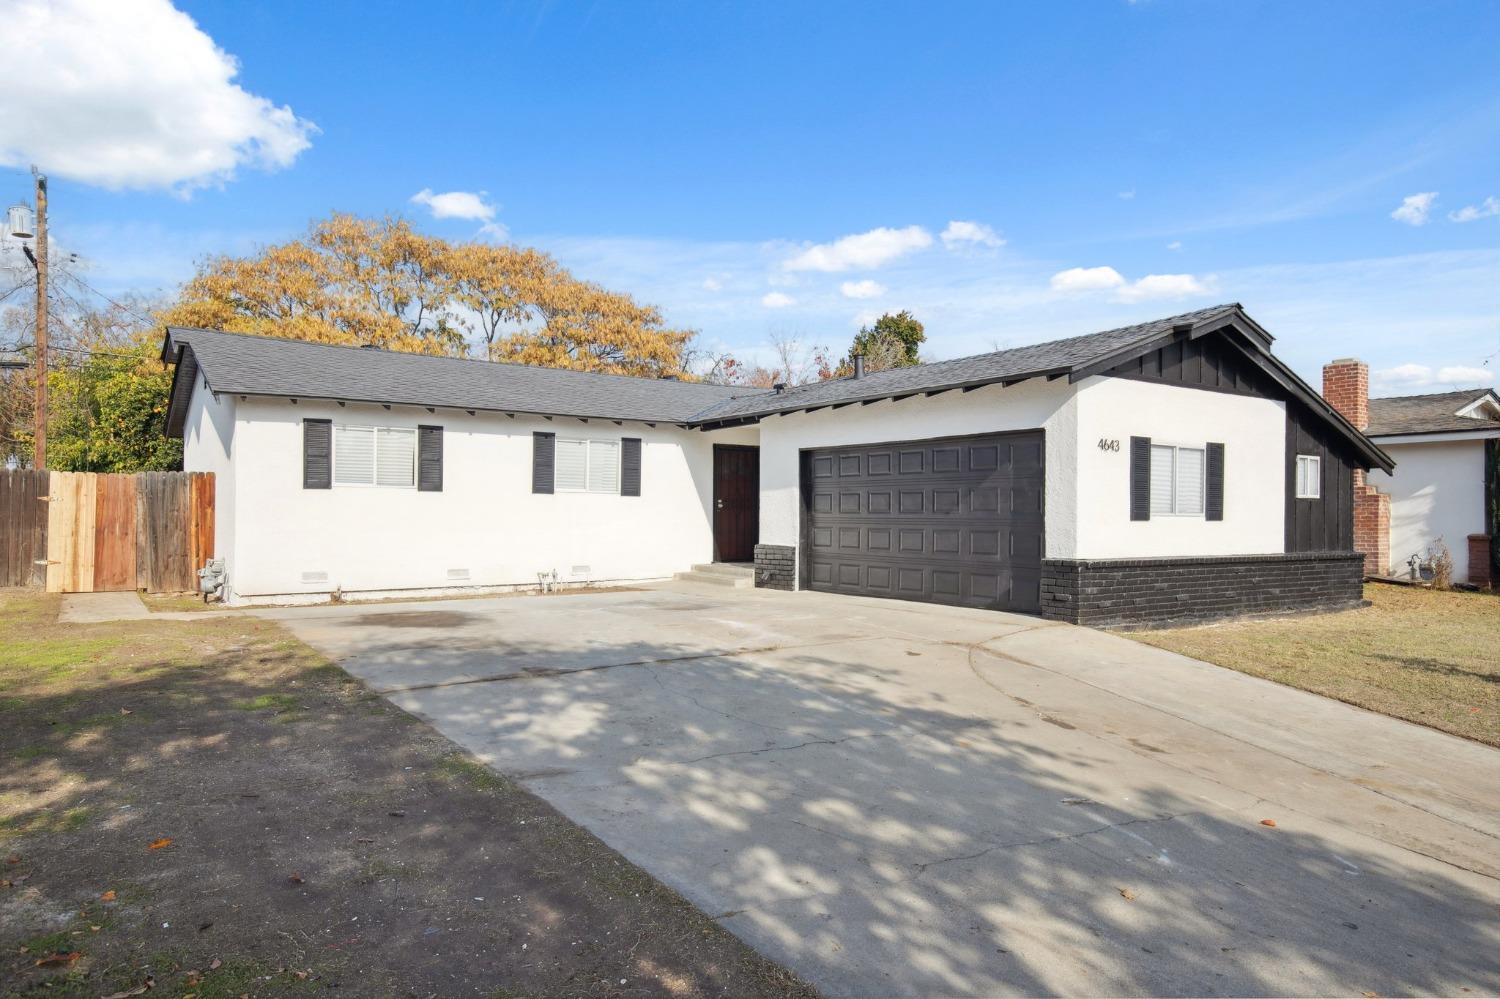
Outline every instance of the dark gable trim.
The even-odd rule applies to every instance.
[[[1270,336],[1240,310],[1194,327],[1180,326],[1165,336],[1141,343],[1109,357],[1075,367],[1069,378],[1073,383],[1094,375],[1129,377],[1221,391],[1242,392],[1304,405],[1311,416],[1326,425],[1342,441],[1350,459],[1361,467],[1394,470],[1395,462],[1269,351]],[[1217,346],[1185,346],[1210,336]],[[1225,386],[1222,372],[1232,368],[1231,385]],[[1141,360],[1147,355],[1158,355],[1152,360]]]
[[[169,396],[169,403],[164,429],[167,436],[181,439],[185,430],[185,422],[193,390],[199,375],[197,360],[190,347],[185,345],[178,349]],[[167,353],[168,345],[164,345],[163,354]],[[164,363],[172,361],[164,355]]]

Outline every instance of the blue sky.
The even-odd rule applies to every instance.
[[[204,253],[240,253],[295,234],[328,211],[399,212],[441,236],[510,239],[547,248],[578,273],[662,306],[670,322],[700,328],[706,341],[755,358],[771,332],[843,348],[860,322],[889,309],[911,308],[927,325],[934,359],[1063,336],[1237,299],[1279,338],[1279,352],[1313,382],[1324,359],[1354,354],[1371,362],[1385,391],[1423,391],[1491,381],[1500,361],[1500,78],[1495,58],[1497,3],[1235,3],[1105,0],[1080,4],[634,3],[178,3],[191,22],[154,0],[97,6],[71,0],[43,16],[36,0],[3,0],[43,81],[0,107],[0,197],[15,201],[29,190],[24,164],[37,159],[51,174],[56,237],[88,260],[88,280],[107,291],[172,288]],[[420,191],[472,197],[412,201]],[[217,65],[213,45],[238,63]]]

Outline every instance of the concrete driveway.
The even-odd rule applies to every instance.
[[[1102,633],[1017,616],[878,600],[667,584],[630,592],[266,611],[365,681],[548,801],[680,892],[760,951],[798,971],[830,996],[1044,993],[1216,995],[1220,994],[1500,993],[1500,752]]]

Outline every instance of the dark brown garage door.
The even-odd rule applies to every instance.
[[[1043,432],[1028,432],[893,443],[811,451],[803,454],[807,583],[816,590],[1029,612],[1039,611],[1043,535]]]

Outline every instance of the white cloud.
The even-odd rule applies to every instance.
[[[167,188],[182,192],[231,180],[240,167],[285,168],[309,147],[316,125],[232,82],[240,69],[235,58],[221,49],[189,17],[164,0],[11,0],[3,5],[7,68],[4,100],[0,102],[0,165],[19,168],[34,162],[49,174],[111,189]]]
[[[1124,277],[1112,267],[1101,266],[1090,268],[1075,267],[1055,274],[1050,278],[1050,286],[1053,291],[1068,294],[1119,288],[1126,283]]]
[[[944,245],[950,249],[956,249],[964,246],[977,245],[993,248],[1002,246],[1006,243],[991,226],[979,222],[954,220],[949,222],[940,237]]]
[[[701,285],[703,289],[712,292],[717,292],[722,290],[723,286],[722,281],[710,276],[704,279]]]
[[[843,282],[840,286],[840,290],[843,296],[852,299],[865,299],[877,297],[885,293],[887,288],[874,280],[864,279],[866,280]]]
[[[1107,266],[1089,268],[1074,268],[1054,274],[1050,280],[1050,288],[1055,292],[1068,295],[1104,291],[1115,291],[1115,300],[1123,302],[1136,302],[1154,299],[1179,298],[1210,292],[1212,282],[1189,274],[1153,274],[1129,283],[1115,268]]]
[[[1155,299],[1166,299],[1183,298],[1211,292],[1212,279],[1204,280],[1190,274],[1156,274],[1146,276],[1118,290],[1116,298],[1124,302],[1134,302]]]
[[[1449,214],[1450,221],[1465,223],[1484,218],[1500,215],[1500,198],[1491,196],[1485,198],[1481,204],[1465,206],[1457,211]]]
[[[429,188],[425,188],[410,198],[411,203],[427,206],[435,219],[456,219],[489,222],[495,217],[496,207],[485,199],[487,192],[456,191],[435,193]]]
[[[1390,392],[1455,389],[1491,385],[1495,380],[1495,372],[1487,368],[1457,365],[1434,368],[1427,365],[1416,363],[1406,363],[1372,372],[1372,388],[1384,392]]]
[[[1136,190],[1132,188],[1128,190],[1118,192],[1118,199],[1129,201],[1132,200],[1136,197]]]
[[[770,292],[763,296],[760,303],[767,308],[785,308],[794,305],[796,300],[790,296],[780,292]]]
[[[1181,250],[1183,243],[1179,240],[1174,240],[1166,245],[1167,250],[1176,251]]]
[[[881,227],[864,233],[845,236],[831,243],[810,245],[782,265],[785,269],[795,271],[839,272],[854,269],[870,269],[879,267],[909,253],[932,246],[933,240],[931,234],[921,227],[915,225],[900,229]]]
[[[1428,222],[1431,209],[1437,197],[1437,192],[1424,192],[1411,195],[1404,198],[1400,206],[1390,213],[1391,218],[1413,226],[1421,226]]]

